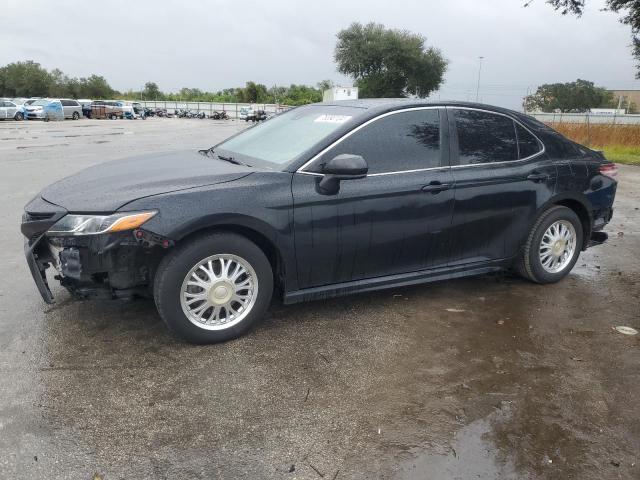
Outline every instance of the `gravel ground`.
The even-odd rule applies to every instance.
[[[640,167],[621,166],[615,217],[608,227],[609,243],[583,253],[573,273],[558,285],[539,286],[505,275],[479,277],[285,307],[274,305],[266,321],[246,337],[221,345],[194,348],[169,336],[150,301],[75,301],[59,286],[53,287],[58,303],[47,307],[39,297],[24,261],[19,226],[23,205],[49,183],[93,164],[138,153],[207,147],[244,127],[243,123],[204,120],[152,119],[141,121],[0,122],[0,240],[4,248],[0,252],[0,478],[44,479],[239,478],[335,479],[340,478],[461,479],[474,478],[640,479],[640,348],[640,336],[625,336],[612,329],[618,324],[640,328]]]

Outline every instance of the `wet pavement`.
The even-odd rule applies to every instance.
[[[221,345],[194,348],[169,336],[150,301],[73,301],[59,285],[53,288],[58,303],[47,307],[40,299],[24,262],[19,226],[23,205],[48,183],[93,164],[137,153],[207,147],[245,126],[240,123],[203,120],[151,119],[143,121],[0,122],[0,240],[3,246],[0,255],[0,478],[55,479],[228,478],[344,479],[349,478],[426,479],[635,479],[640,478],[640,335],[627,336],[613,330],[614,325],[640,326],[640,167],[621,167],[615,217],[607,229],[611,241],[582,254],[574,272],[559,284],[539,286],[505,275],[485,276],[286,307],[274,304],[266,321],[246,337]]]

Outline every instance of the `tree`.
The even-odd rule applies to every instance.
[[[424,98],[441,85],[447,64],[440,51],[432,47],[425,48],[425,38],[421,35],[412,33],[405,30],[386,29],[382,24],[370,23],[364,26],[359,23],[354,23],[348,28],[340,31],[337,35],[338,40],[335,48],[334,57],[338,65],[338,71],[354,78],[361,97],[402,97],[413,95]]]
[[[561,112],[584,112],[592,108],[607,106],[611,105],[613,98],[612,93],[603,88],[595,86],[593,82],[579,79],[574,82],[564,83],[546,84],[539,87],[534,95],[528,96],[525,100],[525,105],[527,110],[540,110],[544,112],[553,112],[558,110]]]
[[[638,63],[637,66],[636,78],[640,79],[640,0],[606,0],[606,8],[604,9],[617,13],[624,13],[620,20],[624,24],[631,26],[632,38],[632,48],[633,56]],[[583,15],[582,14],[587,0],[547,0],[547,2],[564,15],[569,14],[573,14],[579,16]],[[525,3],[525,7],[534,1],[530,0]]]
[[[4,96],[13,97],[47,96],[52,82],[51,74],[38,63],[30,61],[12,63],[0,68],[0,91]]]
[[[239,101],[243,103],[268,103],[274,99],[269,94],[266,86],[262,84],[257,84],[252,81],[246,83],[245,88],[238,89],[238,93],[237,93]]]
[[[325,91],[325,90],[329,90],[333,88],[335,86],[334,85],[333,81],[329,80],[328,78],[317,83],[317,87],[318,89],[321,93]]]
[[[145,99],[151,100],[159,98],[161,95],[158,85],[154,82],[146,82],[142,94]]]
[[[104,99],[114,97],[116,93],[111,87],[103,76],[99,76],[94,74],[86,78],[80,78],[80,98],[87,98],[96,99],[94,98]]]

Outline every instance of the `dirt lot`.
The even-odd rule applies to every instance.
[[[640,338],[614,332],[613,325],[640,326],[640,167],[622,166],[614,221],[607,227],[611,241],[582,255],[574,272],[558,285],[539,286],[507,276],[486,276],[287,307],[275,306],[266,322],[242,339],[218,346],[193,347],[169,336],[150,301],[73,301],[58,285],[53,290],[58,302],[48,307],[40,299],[24,262],[19,225],[23,205],[48,183],[94,164],[137,153],[207,147],[245,125],[205,120],[151,119],[144,121],[0,122],[0,243],[0,474],[1,478],[111,479],[168,478],[247,478],[328,479],[363,478],[438,479],[469,478],[640,479]]]

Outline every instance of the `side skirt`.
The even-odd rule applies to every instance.
[[[447,267],[366,279],[303,289],[285,293],[283,303],[288,304],[338,297],[352,294],[420,284],[484,274],[502,270],[512,265],[512,259],[505,259],[495,261],[470,264],[453,267]]]

